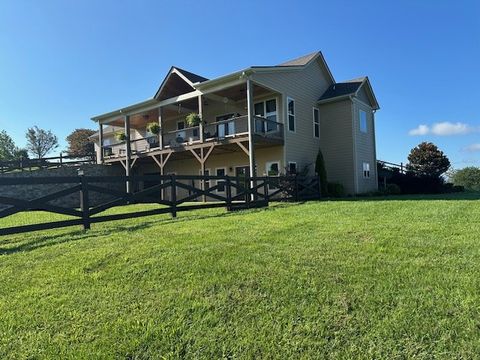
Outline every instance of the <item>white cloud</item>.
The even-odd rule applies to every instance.
[[[470,152],[480,152],[480,143],[474,143],[476,144],[472,144],[464,148],[465,151]]]
[[[418,127],[409,131],[409,135],[413,136],[417,136],[424,135],[428,134],[430,131],[429,127],[426,125],[419,125]]]
[[[458,122],[454,123],[448,122],[438,122],[430,126],[426,125],[420,125],[416,128],[409,131],[409,136],[418,136],[430,134],[439,136],[462,135],[466,134],[480,130],[478,127],[476,128],[464,123]]]

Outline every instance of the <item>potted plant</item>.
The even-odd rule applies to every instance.
[[[154,134],[154,135],[158,135],[160,132],[160,125],[156,122],[151,122],[147,124],[146,128],[148,132]]]
[[[115,132],[115,138],[119,141],[125,141],[126,139],[126,134],[122,131],[117,131],[119,132]]]
[[[185,121],[188,127],[194,127],[199,125],[201,121],[201,118],[199,114],[195,113],[192,112],[186,116]]]

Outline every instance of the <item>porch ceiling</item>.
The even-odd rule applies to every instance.
[[[215,95],[227,98],[235,101],[239,101],[246,98],[246,88],[245,84],[240,84],[235,86],[215,92]],[[264,88],[254,84],[253,92],[255,96],[261,96],[270,93],[270,91]]]

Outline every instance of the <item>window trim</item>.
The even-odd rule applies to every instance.
[[[367,134],[368,134],[368,118],[367,113],[365,110],[361,109],[360,108],[358,114],[359,118],[359,129],[360,133]],[[365,115],[365,131],[362,130],[362,118],[361,114],[364,113]]]
[[[272,160],[274,161],[269,161],[265,162],[265,173],[267,177],[269,176],[273,176],[275,175],[270,175],[268,174],[268,170],[271,164],[277,164],[278,170],[278,178],[280,175],[280,160]],[[279,188],[278,187],[273,189],[270,188],[270,182],[267,187],[268,187],[268,191],[271,192],[275,191]]]
[[[314,139],[319,139],[320,137],[320,115],[319,108],[317,107],[313,107],[312,110],[312,115],[313,131],[313,135]],[[316,124],[315,119],[315,111],[317,111],[318,117],[318,121]],[[315,126],[318,125],[318,136],[315,135]]]
[[[215,176],[221,176],[219,175],[218,174],[218,170],[224,169],[224,176],[228,176],[227,169],[226,167],[217,167],[219,168],[215,168]],[[215,190],[217,194],[224,194],[225,192],[225,184],[224,186],[224,190],[222,191],[221,191],[218,189]],[[219,181],[221,182],[224,180],[218,180],[219,179],[215,180],[215,186],[216,184],[217,186]]]
[[[363,178],[366,179],[370,179],[370,164],[371,163],[363,161],[365,162],[362,162]]]
[[[287,96],[286,112],[287,122],[287,127],[288,131],[292,133],[296,133],[296,108],[295,99],[291,97]],[[289,106],[288,108],[289,101],[293,101],[293,113],[294,114],[290,115],[289,110]],[[293,130],[290,129],[290,116],[293,116]]]
[[[273,114],[275,114],[277,124],[278,122],[279,124],[278,98],[279,97],[273,96],[275,97],[266,98],[253,103],[253,112],[255,117],[258,117],[266,119]],[[264,114],[263,116],[255,114],[255,105],[257,105],[258,104],[263,104],[263,110]],[[275,102],[275,112],[267,112],[267,102],[274,100]],[[265,133],[270,132],[276,130],[272,130],[268,131],[268,126],[267,129],[262,129],[262,132]],[[263,127],[265,127],[266,122],[263,122]],[[255,133],[256,131],[256,123],[255,125]]]

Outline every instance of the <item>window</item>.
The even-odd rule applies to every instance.
[[[219,138],[224,138],[229,135],[234,135],[235,133],[235,124],[234,120],[230,121],[225,121],[235,117],[235,113],[231,113],[215,117],[217,122],[221,122],[223,123],[217,125],[217,134]]]
[[[370,178],[370,164],[366,162],[364,162],[363,165],[363,177],[366,178]]]
[[[217,192],[222,193],[220,192],[225,192],[225,181],[223,180],[217,180],[217,183],[216,183],[218,186]],[[217,168],[216,171],[216,176],[225,176],[226,174],[226,169],[224,168]]]
[[[210,186],[210,180],[206,180],[204,181],[205,187],[205,189],[208,189]],[[210,169],[205,169],[204,174],[204,176],[210,176]],[[199,175],[202,175],[202,170],[199,170]]]
[[[279,176],[279,169],[280,169],[278,160],[274,162],[267,162],[266,165],[266,175],[269,176]],[[268,186],[269,190],[274,190],[278,188],[278,181],[274,180],[270,180]]]
[[[319,112],[319,109],[317,108],[313,108],[313,135],[315,138],[319,138],[320,132]]]
[[[274,122],[277,122],[277,106],[276,99],[271,99],[262,102],[254,103],[254,115],[268,119],[269,121],[255,121],[255,131],[260,133],[274,131],[278,128]]]
[[[294,132],[295,132],[295,101],[291,98],[287,98],[287,105],[288,123],[288,127],[289,131]]]
[[[364,110],[360,110],[359,113],[360,131],[364,133],[367,133],[367,114]]]
[[[294,175],[297,174],[297,166],[296,162],[289,162],[288,165],[288,170],[290,175]]]
[[[186,137],[186,131],[178,131],[176,134],[176,141],[180,143],[184,141]],[[177,130],[184,130],[185,128],[185,122],[183,121],[178,121],[177,124]]]

